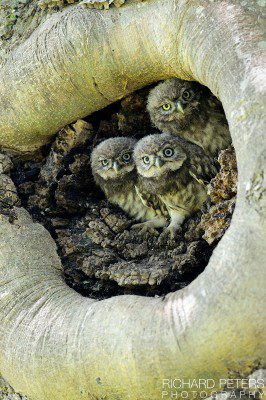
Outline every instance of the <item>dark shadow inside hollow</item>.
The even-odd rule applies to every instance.
[[[235,202],[237,174],[233,147],[221,152],[219,159],[221,170],[209,187],[210,199],[201,212],[186,220],[182,227],[182,231],[172,241],[159,230],[157,235],[149,233],[141,236],[138,232],[130,229],[134,221],[106,200],[103,194],[93,181],[90,166],[90,154],[95,145],[106,138],[117,136],[132,136],[138,139],[148,134],[158,132],[151,125],[146,108],[146,99],[150,88],[145,88],[102,110],[72,124],[61,130],[53,143],[42,150],[32,162],[13,158],[12,178],[16,186],[22,204],[31,214],[35,220],[43,224],[49,231],[56,242],[63,266],[63,273],[68,284],[82,295],[100,299],[123,294],[137,294],[147,296],[161,296],[186,286],[202,272],[207,264],[215,246],[229,225]]]

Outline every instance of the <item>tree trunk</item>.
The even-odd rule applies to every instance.
[[[237,203],[231,225],[216,249],[205,271],[185,289],[167,295],[164,299],[133,296],[120,296],[98,302],[81,296],[66,286],[61,277],[59,260],[54,242],[44,228],[24,217],[13,225],[4,219],[0,227],[0,319],[0,372],[15,389],[37,400],[116,399],[161,399],[163,379],[211,379],[227,378],[232,371],[248,375],[255,367],[264,365],[262,337],[265,333],[265,321],[262,317],[263,304],[265,248],[265,126],[266,118],[262,108],[266,98],[262,31],[259,14],[260,7],[255,5],[246,10],[241,0],[217,2],[203,1],[150,0],[145,2],[129,1],[122,8],[105,11],[88,10],[75,6],[53,16],[13,52],[1,71],[0,140],[2,145],[23,151],[33,150],[47,141],[58,128],[103,107],[133,91],[152,82],[174,76],[196,80],[208,86],[223,102],[237,156],[239,176]]]

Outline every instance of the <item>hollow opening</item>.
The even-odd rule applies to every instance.
[[[131,136],[139,139],[149,134],[159,132],[151,124],[146,108],[147,96],[151,87],[142,89],[102,110],[63,128],[52,143],[36,154],[34,160],[23,160],[13,155],[10,175],[15,185],[17,192],[13,200],[9,197],[1,201],[1,209],[19,203],[28,210],[34,219],[44,225],[49,231],[56,242],[63,267],[63,274],[68,285],[83,295],[99,299],[124,294],[136,294],[146,296],[161,296],[184,287],[197,277],[204,269],[208,262],[213,250],[229,225],[234,207],[236,193],[237,173],[234,149],[230,147],[220,152],[219,158],[220,170],[208,186],[209,198],[203,206],[201,211],[186,219],[181,230],[174,239],[165,236],[161,230],[140,235],[138,231],[130,229],[134,221],[120,209],[109,202],[94,182],[90,165],[91,150],[100,142],[109,137],[124,136]]]

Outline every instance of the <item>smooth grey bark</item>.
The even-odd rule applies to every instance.
[[[54,243],[45,228],[28,220],[14,225],[4,220],[0,227],[1,242],[0,259],[0,349],[0,371],[15,389],[37,400],[116,399],[161,399],[162,379],[173,378],[194,379],[210,377],[214,379],[226,378],[231,370],[248,375],[252,369],[265,364],[265,320],[263,313],[265,302],[263,295],[265,278],[264,265],[266,256],[265,241],[265,131],[266,119],[263,109],[266,99],[263,40],[256,3],[253,11],[242,6],[240,1],[174,1],[151,0],[145,2],[129,1],[120,10],[92,11],[76,7],[53,17],[13,54],[1,72],[1,145],[24,150],[36,148],[60,126],[102,107],[132,91],[151,82],[173,76],[195,79],[209,87],[222,101],[228,120],[237,156],[239,175],[237,202],[231,225],[216,249],[205,271],[185,289],[168,295],[165,299],[134,296],[121,296],[98,302],[81,297],[65,285],[58,270],[60,263]]]

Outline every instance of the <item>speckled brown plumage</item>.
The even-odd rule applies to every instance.
[[[129,215],[135,219],[143,222],[140,224],[136,224],[135,228],[153,228],[165,226],[167,222],[165,216],[166,212],[165,207],[159,208],[160,201],[154,196],[147,196],[136,188],[137,178],[137,174],[133,157],[133,149],[137,140],[126,137],[108,138],[100,144],[92,151],[91,162],[92,172],[96,183],[103,191],[110,202],[117,205]],[[125,155],[129,159],[125,161]]]
[[[183,81],[177,78],[173,78],[160,83],[153,89],[150,92],[147,103],[147,107],[152,123],[160,130],[167,133],[180,136],[199,145],[211,156],[217,156],[219,151],[227,147],[231,141],[228,125],[220,102],[212,94],[207,88],[195,82]]]
[[[134,158],[139,176],[138,181],[138,186],[141,192],[147,192],[153,195],[157,195],[167,208],[171,218],[171,221],[168,229],[173,235],[180,226],[186,217],[199,210],[201,206],[207,197],[207,192],[206,183],[209,182],[216,172],[216,168],[211,158],[200,147],[181,138],[172,136],[168,134],[156,134],[147,136],[138,142],[134,150]]]

